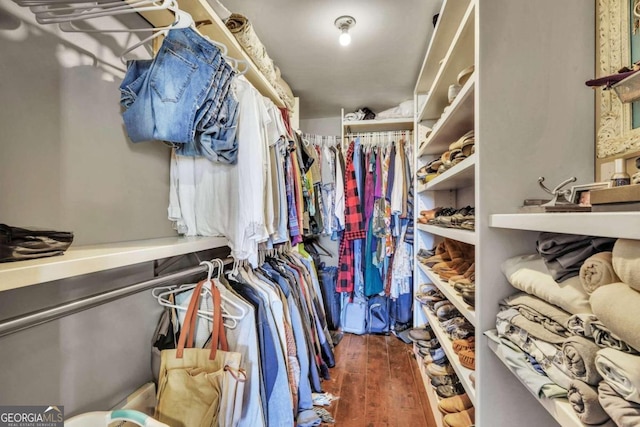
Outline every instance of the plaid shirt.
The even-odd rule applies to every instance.
[[[347,152],[344,188],[345,198],[345,229],[341,239],[339,254],[339,268],[336,286],[336,292],[353,292],[354,288],[354,277],[355,279],[353,240],[366,238],[366,232],[363,219],[362,208],[358,194],[355,167],[353,163],[354,145],[352,141]]]
[[[366,233],[363,215],[363,210],[358,193],[355,166],[353,163],[354,145],[352,141],[347,152],[344,189],[345,199],[345,231],[343,238],[349,240],[363,239],[366,238]]]

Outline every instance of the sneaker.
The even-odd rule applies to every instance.
[[[460,383],[453,385],[442,385],[435,388],[436,392],[439,397],[444,398],[448,398],[453,396],[460,395],[466,393],[463,387]]]
[[[455,372],[450,364],[443,365],[439,365],[434,363],[431,363],[426,366],[427,375],[431,378],[435,376],[441,376],[454,374]]]
[[[431,384],[433,387],[437,387],[443,385],[454,385],[460,383],[459,378],[455,375],[445,375],[441,376],[434,376],[434,377],[430,379]]]

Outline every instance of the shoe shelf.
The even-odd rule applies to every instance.
[[[63,255],[45,258],[0,264],[0,291],[4,291],[42,283],[135,264],[139,263],[219,247],[227,246],[227,239],[222,237],[170,237],[95,245],[79,246],[71,246]]]
[[[448,150],[450,144],[455,141],[470,130],[474,129],[475,74],[472,74],[450,106],[437,122],[431,132],[417,153],[419,157],[427,154],[438,155],[443,153]]]
[[[473,186],[475,181],[476,154],[472,154],[472,155],[430,181],[424,186],[422,191],[453,190]]]
[[[459,361],[457,354],[453,351],[452,342],[441,326],[435,314],[433,314],[425,305],[420,305],[427,318],[440,344],[466,392],[474,406],[476,405],[476,395],[475,390],[469,376],[473,371],[462,366]]]
[[[417,227],[418,230],[436,235],[447,238],[474,245],[476,245],[477,238],[475,231],[453,228],[447,228],[433,225],[425,224],[418,224]]]
[[[431,383],[430,379],[428,376],[424,363],[423,358],[418,352],[416,348],[416,344],[414,344],[413,350],[415,358],[427,396],[432,413],[437,427],[443,427],[443,422],[442,420],[443,416],[438,409],[438,404],[440,399]]]
[[[413,117],[406,117],[408,118],[376,119],[370,120],[344,121],[343,123],[346,133],[371,132],[395,131],[408,130],[412,130],[414,126],[414,121]]]
[[[461,295],[457,293],[453,287],[443,280],[434,272],[426,266],[418,262],[418,266],[423,273],[429,278],[433,284],[435,284],[442,293],[460,312],[475,328],[476,326],[476,320],[475,309],[471,307],[463,300]]]
[[[446,56],[447,51],[453,40],[459,25],[469,5],[470,0],[444,0],[433,35],[431,39],[419,74],[414,92],[417,93],[426,93],[431,87],[440,67],[440,61]]]
[[[418,115],[418,122],[425,120],[435,120],[439,118],[448,104],[448,89],[451,84],[457,83],[457,76],[461,71],[474,64],[475,1],[471,1],[468,6],[446,54],[430,88],[426,99],[424,105]]]
[[[498,351],[498,344],[491,339],[487,339],[489,347],[499,359],[525,387],[532,395],[549,413],[562,427],[584,427],[584,425],[579,419],[566,398],[561,398],[551,399],[538,397],[535,393],[528,388],[526,384],[510,367]],[[495,331],[489,331],[484,334],[495,334]]]
[[[553,232],[586,235],[633,239],[640,239],[640,212],[583,212],[581,213],[547,213],[495,214],[490,216],[490,226],[496,228],[502,228],[524,230]]]

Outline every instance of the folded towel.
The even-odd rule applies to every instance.
[[[360,120],[359,115],[355,113],[347,113],[346,115],[345,113],[344,119],[347,121],[355,121]]]
[[[579,277],[572,278],[560,283],[554,281],[541,257],[537,254],[514,257],[502,262],[502,270],[508,280],[515,288],[537,297],[551,304],[555,305],[572,314],[585,313],[592,313],[588,295],[582,286]]]
[[[582,423],[589,425],[600,425],[610,419],[609,415],[605,412],[598,400],[598,393],[597,389],[581,381],[575,380],[571,382],[567,392],[569,401],[574,411]]]
[[[596,290],[591,296],[590,301],[592,306],[593,312],[606,327],[635,350],[640,350],[640,328],[637,326],[640,319],[638,309],[640,306],[640,293],[632,289],[624,283],[618,283],[602,287]]]
[[[640,291],[640,241],[636,240],[622,239],[618,239],[613,249],[613,266],[616,273],[620,278],[620,281],[625,283],[634,289]]]
[[[632,355],[608,348],[598,351],[595,361],[597,370],[606,382],[619,394],[624,398],[632,402],[640,403],[640,356]]]
[[[507,339],[518,347],[523,351],[533,357],[540,368],[554,383],[563,388],[567,389],[572,380],[572,376],[567,367],[561,350],[556,345],[534,338],[531,334],[515,325],[513,321],[522,316],[514,308],[509,308],[498,313],[496,317],[496,329],[499,336]]]
[[[595,366],[595,359],[597,352],[601,349],[594,342],[586,338],[578,336],[574,336],[567,339],[563,344],[562,348],[566,363],[570,372],[576,379],[595,387],[602,379]]]
[[[607,383],[603,381],[599,384],[598,389],[599,395],[598,395],[600,404],[618,427],[635,427],[640,425],[640,404],[628,401],[622,397]]]
[[[600,252],[590,257],[584,262],[580,268],[580,280],[582,285],[587,293],[590,294],[598,288],[602,286],[618,282],[621,282],[614,270],[612,263],[612,252]]]
[[[567,327],[570,314],[563,310],[536,297],[523,292],[520,292],[504,299],[499,303],[515,309],[527,319],[540,324],[553,333],[563,336],[570,336]]]
[[[592,322],[594,322],[598,320],[596,316],[592,314],[584,313],[579,313],[571,316],[568,322],[567,328],[574,334],[578,336],[587,337],[593,337],[593,331],[591,327]]]
[[[603,323],[598,320],[591,322],[592,337],[597,345],[602,348],[610,348],[632,354],[637,354],[639,353],[624,341],[608,329]]]
[[[611,251],[616,239],[600,237],[575,235],[545,232],[541,232],[538,237],[537,248],[554,280],[562,282],[572,277],[579,275],[580,268],[584,261],[591,256],[599,252],[606,251]]]

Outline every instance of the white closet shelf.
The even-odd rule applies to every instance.
[[[63,255],[45,258],[0,264],[0,291],[4,291],[100,271],[126,266],[157,259],[225,246],[227,245],[227,239],[222,237],[169,237],[153,239],[82,246],[71,246]]]
[[[417,351],[415,343],[414,345],[414,352],[415,358],[425,390],[429,403],[430,408],[432,412],[436,423],[436,427],[443,427],[443,422],[442,420],[443,416],[438,409],[438,404],[440,399],[431,383],[430,379],[427,374],[426,367],[423,362],[423,358]]]
[[[427,317],[430,325],[436,336],[449,361],[457,375],[466,392],[474,406],[476,405],[476,395],[475,390],[469,376],[473,371],[462,366],[459,361],[458,355],[453,351],[452,342],[441,327],[437,318],[426,306],[422,306],[423,311]]]
[[[474,109],[475,89],[475,73],[469,79],[462,88],[455,100],[434,126],[432,131],[418,152],[418,157],[429,154],[435,155],[439,155],[447,151],[450,144],[458,139],[468,131],[474,129],[475,121]]]
[[[510,368],[501,355],[497,353],[498,344],[491,339],[487,339],[488,345],[489,347],[510,372],[515,376],[534,397],[550,414],[562,427],[584,427],[584,425],[579,419],[573,410],[570,404],[566,398],[554,399],[541,398],[537,396],[529,389],[521,378]]]
[[[418,230],[448,238],[470,244],[475,245],[477,240],[475,231],[458,229],[454,228],[448,228],[425,224],[418,224],[417,226]]]
[[[430,89],[423,107],[418,116],[418,122],[425,120],[434,120],[439,118],[448,104],[448,89],[451,84],[457,83],[458,74],[469,66],[474,65],[474,54],[475,46],[474,42],[475,22],[475,2],[471,1],[459,26],[457,31]]]
[[[417,262],[419,268],[431,281],[460,312],[475,328],[476,326],[476,320],[475,309],[467,305],[462,298],[462,296],[457,293],[453,287],[443,280],[429,268],[421,263]]]
[[[381,119],[350,121],[344,121],[344,128],[347,128],[348,133],[369,132],[397,131],[404,130],[413,130],[414,125],[414,121],[413,117],[404,118]]]
[[[445,0],[439,13],[438,20],[429,44],[417,81],[414,92],[417,93],[426,93],[431,87],[440,65],[440,61],[444,58],[457,30],[460,23],[469,4],[469,0]]]
[[[551,213],[495,214],[490,216],[490,226],[496,228],[502,228],[563,233],[633,239],[640,239],[640,212],[584,212],[582,213]]]
[[[421,191],[451,190],[474,186],[475,180],[475,175],[476,155],[474,154],[427,183],[424,187],[420,187]]]
[[[246,62],[248,66],[248,70],[244,75],[262,95],[269,97],[278,107],[285,107],[284,103],[281,99],[276,90],[258,68],[241,46],[233,35],[206,0],[180,0],[180,8],[190,14],[195,22],[199,24],[204,23],[198,26],[198,30],[202,35],[206,36],[215,41],[224,44],[228,50],[227,55]],[[152,11],[148,12],[138,12],[155,27],[161,27],[169,25],[175,21],[173,13],[166,11]]]

